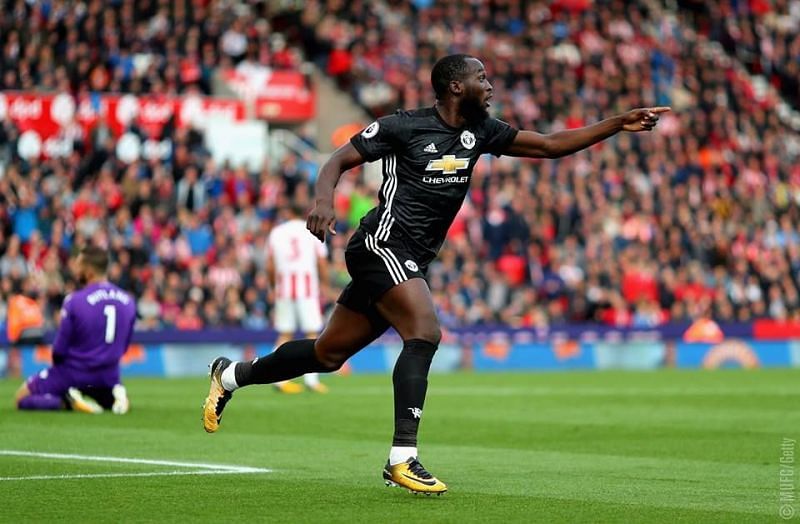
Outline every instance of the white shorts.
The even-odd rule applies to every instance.
[[[274,316],[274,327],[280,333],[291,333],[293,334],[299,330],[305,333],[319,333],[323,326],[323,322],[319,299],[277,299],[275,303]]]

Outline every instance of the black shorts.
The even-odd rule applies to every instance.
[[[352,310],[367,315],[373,323],[385,322],[378,313],[375,305],[382,295],[393,287],[413,278],[425,278],[428,266],[419,266],[407,249],[399,242],[385,242],[376,240],[372,234],[359,228],[350,239],[345,252],[345,259],[348,271],[352,279],[339,296],[337,302]]]

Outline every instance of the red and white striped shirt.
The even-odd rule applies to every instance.
[[[318,268],[318,258],[327,257],[327,248],[306,229],[305,221],[298,219],[292,219],[277,226],[271,231],[268,241],[269,256],[273,259],[276,275],[276,298],[281,299],[319,298],[320,290]]]

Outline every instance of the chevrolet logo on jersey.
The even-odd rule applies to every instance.
[[[445,155],[440,159],[429,161],[426,168],[426,171],[440,171],[444,174],[456,174],[458,170],[464,169],[468,168],[469,163],[469,159],[460,158],[456,158],[455,155]]]

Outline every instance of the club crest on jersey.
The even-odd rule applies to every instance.
[[[361,134],[364,138],[368,139],[374,137],[377,133],[379,129],[379,122],[375,121],[363,130]],[[462,143],[463,141],[463,135],[462,137]]]
[[[475,145],[476,141],[476,136],[471,132],[466,130],[461,133],[460,140],[464,148],[472,150]]]
[[[410,260],[406,260],[404,263],[405,267],[411,271],[417,272],[419,270],[418,266],[414,261]]]

